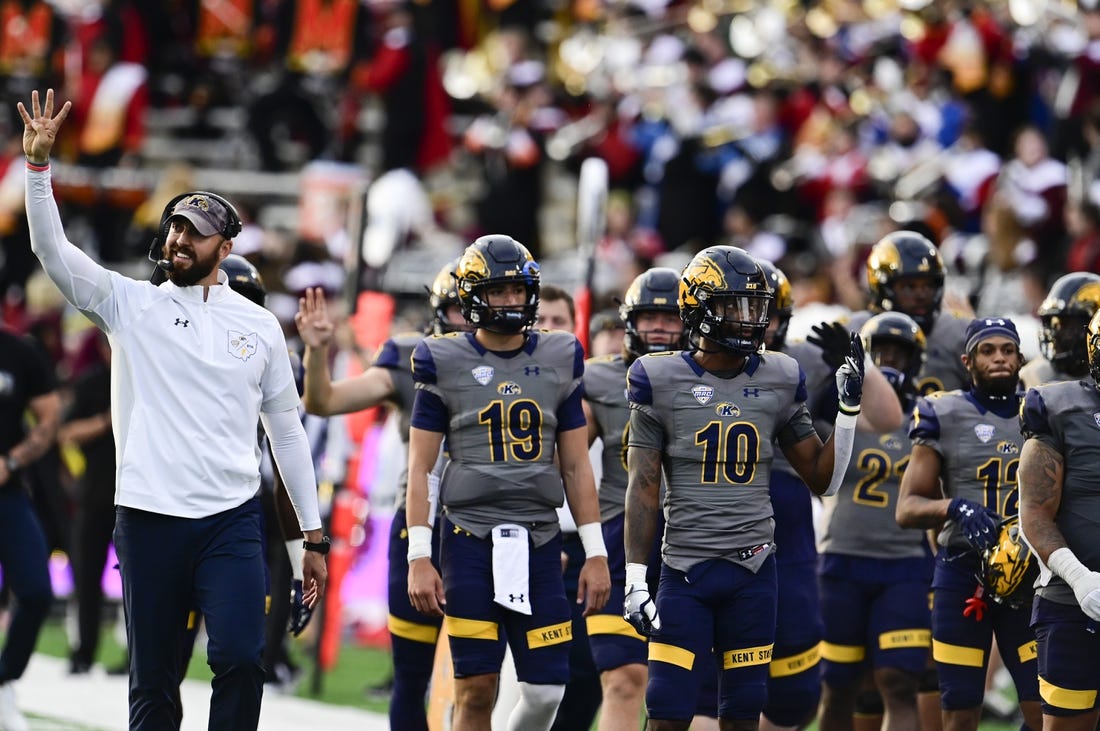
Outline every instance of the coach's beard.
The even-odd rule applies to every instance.
[[[173,267],[168,273],[168,279],[175,285],[180,287],[193,286],[208,276],[219,264],[217,248],[206,258],[197,258],[194,251],[189,252],[192,258],[189,266],[182,267],[173,262]]]

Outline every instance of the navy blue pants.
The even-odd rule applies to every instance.
[[[47,616],[53,599],[48,566],[49,554],[44,532],[32,506],[29,496],[18,480],[12,480],[0,490],[0,558],[4,584],[10,589],[16,600],[4,647],[0,657],[0,683],[21,677],[34,650],[40,629]]]
[[[114,538],[120,564],[130,657],[130,731],[160,731],[179,728],[182,716],[178,693],[184,632],[189,611],[196,606],[204,618],[209,638],[207,655],[213,673],[209,731],[246,731],[257,728],[265,675],[261,660],[264,644],[265,578],[261,505],[258,496],[236,508],[200,519],[172,517],[124,507],[117,508]]]

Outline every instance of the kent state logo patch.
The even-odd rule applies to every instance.
[[[520,395],[522,391],[521,387],[515,381],[505,381],[497,385],[497,394],[504,396],[513,396]]]
[[[232,330],[227,330],[227,349],[230,355],[243,361],[247,361],[256,353],[257,349],[258,336],[256,332],[248,333],[247,334]]]
[[[691,388],[691,393],[700,405],[705,405],[714,397],[714,388],[703,384],[699,384]]]
[[[736,404],[728,402],[720,402],[715,407],[715,413],[719,416],[736,418],[741,416],[741,409]]]
[[[482,385],[487,385],[492,380],[494,373],[494,367],[482,365],[472,369],[471,372],[475,380]]]
[[[997,444],[996,451],[1001,454],[1018,454],[1020,450],[1018,445],[1015,442],[1007,441],[1001,441]]]
[[[978,424],[974,426],[974,431],[978,439],[983,443],[987,443],[993,438],[995,427],[990,424]]]

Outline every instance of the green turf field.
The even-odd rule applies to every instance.
[[[299,696],[335,704],[355,707],[386,714],[388,697],[386,690],[371,690],[384,685],[392,671],[389,654],[384,651],[360,647],[347,643],[341,648],[337,665],[320,679],[320,692],[315,694],[312,687],[315,680],[309,647],[302,641],[294,640],[292,650],[304,671],[295,693]],[[66,657],[68,653],[66,636],[60,619],[50,619],[44,627],[37,648],[39,652],[58,657]],[[106,667],[117,666],[124,658],[123,650],[114,640],[113,627],[104,626],[98,661]],[[188,678],[207,682],[211,679],[211,674],[201,648],[197,649],[188,670]],[[980,726],[981,731],[1016,731],[1018,724],[983,722]],[[34,725],[35,731],[50,731],[61,727],[50,726],[48,721],[38,720]],[[69,726],[65,731],[98,731],[91,728],[73,729]],[[807,730],[814,731],[815,724]]]

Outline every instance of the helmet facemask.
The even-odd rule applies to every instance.
[[[713,293],[702,288],[692,293],[699,303],[697,322],[689,324],[692,334],[711,341],[730,354],[745,356],[759,352],[764,341],[769,319],[768,313],[771,295],[767,293],[753,294],[731,293]]]
[[[471,286],[468,281],[459,281],[459,287],[469,287],[467,296],[463,301],[463,314],[475,327],[499,334],[516,334],[524,331],[536,321],[539,299],[538,266],[534,265],[534,277],[522,282],[525,290],[524,301],[517,305],[506,305],[496,306],[490,305],[488,292],[495,287],[510,285],[517,280],[513,277],[480,281]]]

